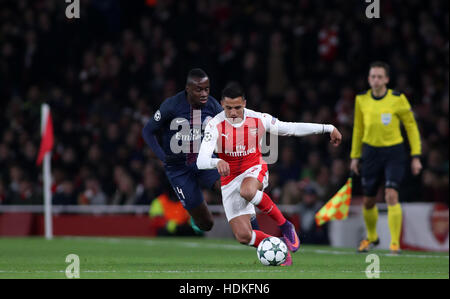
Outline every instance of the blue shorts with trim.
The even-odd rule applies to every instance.
[[[186,210],[190,210],[199,206],[204,200],[201,188],[211,189],[216,181],[220,179],[220,175],[216,169],[208,170],[198,170],[194,164],[189,166],[181,165],[172,166],[166,165],[165,167],[165,171],[169,181],[174,191]]]

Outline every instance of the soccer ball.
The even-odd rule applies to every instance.
[[[274,237],[268,237],[261,241],[257,249],[257,256],[259,260],[263,265],[270,266],[278,266],[285,262],[288,254],[288,250],[287,246],[280,238]]]

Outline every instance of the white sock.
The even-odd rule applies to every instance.
[[[263,192],[259,190],[258,190],[253,198],[250,202],[254,205],[257,206],[259,205],[261,201],[263,196]]]
[[[256,234],[253,230],[252,232],[252,236],[251,240],[248,244],[249,246],[253,246],[255,242],[256,238]]]

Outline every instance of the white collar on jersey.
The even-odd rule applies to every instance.
[[[225,112],[224,111],[225,119],[226,121],[234,127],[236,127],[237,128],[242,126],[246,120],[247,113],[247,109],[245,107],[244,109],[243,116],[243,120],[241,122],[237,123],[232,123],[226,116]]]

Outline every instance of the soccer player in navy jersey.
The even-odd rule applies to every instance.
[[[193,228],[197,227],[203,231],[210,231],[213,225],[213,218],[205,202],[200,188],[216,189],[220,193],[220,177],[217,170],[198,170],[196,164],[197,154],[201,143],[202,133],[208,121],[223,110],[217,100],[210,95],[210,82],[207,74],[199,68],[191,70],[188,74],[185,90],[180,92],[164,101],[143,129],[143,138],[159,159],[163,161],[166,175],[177,196],[194,220]],[[158,143],[156,133],[161,130],[162,134],[162,145]]]

